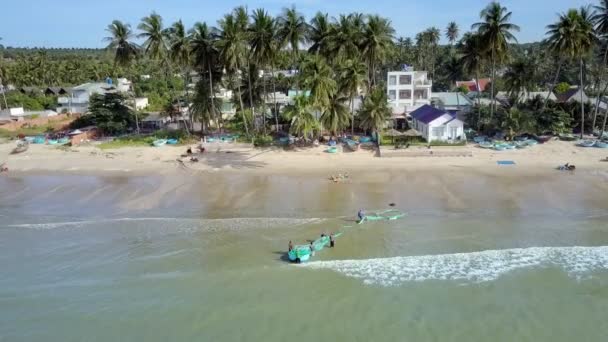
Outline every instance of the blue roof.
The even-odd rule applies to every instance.
[[[414,119],[423,123],[428,124],[438,118],[448,113],[444,111],[440,110],[429,105],[424,105],[409,114]]]

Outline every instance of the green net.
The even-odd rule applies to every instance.
[[[390,210],[377,211],[367,215],[363,218],[365,219],[358,223],[361,223],[365,221],[373,221],[392,220],[396,220],[406,216],[406,214],[398,210],[394,209],[388,209]]]

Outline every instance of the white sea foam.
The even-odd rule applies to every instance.
[[[591,271],[608,269],[608,245],[599,247],[538,247],[518,249],[492,250],[478,252],[438,255],[414,256],[360,260],[326,261],[312,262],[301,266],[313,269],[329,269],[351,277],[363,280],[367,284],[372,284],[386,286],[393,286],[408,282],[417,282],[429,280],[446,280],[478,283],[491,281],[511,271],[528,268],[539,267],[560,267],[571,276],[579,277]]]
[[[163,222],[170,223],[174,228],[185,227],[197,228],[194,230],[214,231],[237,230],[241,230],[257,228],[268,228],[280,226],[297,226],[305,224],[309,224],[322,221],[324,219],[316,218],[234,218],[210,219],[197,219],[160,217],[162,218],[121,218],[92,220],[38,223],[28,223],[7,225],[4,227],[43,230],[62,228],[76,228],[99,224],[105,224],[109,226],[113,223],[132,222]]]

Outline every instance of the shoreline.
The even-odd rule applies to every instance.
[[[183,157],[183,163],[177,161],[189,146],[155,148],[151,147],[130,147],[108,150],[101,150],[93,145],[62,149],[53,146],[31,145],[29,151],[16,155],[9,155],[13,144],[0,144],[0,162],[6,162],[10,175],[44,175],[55,174],[148,176],[153,175],[163,176],[187,173],[205,175],[219,173],[299,176],[297,175],[322,175],[326,177],[345,172],[355,175],[375,173],[462,172],[504,176],[513,175],[540,175],[557,172],[555,167],[568,163],[577,165],[577,173],[592,173],[608,174],[608,162],[600,161],[608,156],[608,150],[596,148],[580,148],[569,142],[554,141],[523,150],[497,152],[472,146],[446,147],[434,147],[432,151],[439,151],[438,155],[449,156],[430,156],[427,148],[415,147],[406,151],[400,150],[397,157],[385,157],[393,152],[391,148],[383,148],[384,157],[375,157],[375,151],[362,151],[331,154],[324,152],[325,146],[292,151],[285,151],[279,148],[259,149],[227,144],[208,145],[205,153],[192,155],[200,159],[196,164]],[[512,160],[516,165],[497,165],[500,160]]]

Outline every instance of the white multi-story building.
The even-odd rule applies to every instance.
[[[428,79],[428,75],[426,71],[415,71],[411,68],[405,68],[404,71],[396,71],[388,72],[387,85],[387,92],[389,103],[393,108],[393,113],[399,113],[408,114],[421,106],[426,104],[430,104],[431,98],[432,81]]]
[[[65,96],[57,98],[59,106],[56,111],[59,113],[65,112],[86,114],[88,110],[90,98],[93,94],[104,94],[114,92],[120,92],[125,93],[131,91],[131,82],[124,78],[119,78],[116,84],[109,82],[86,83],[75,87]]]

